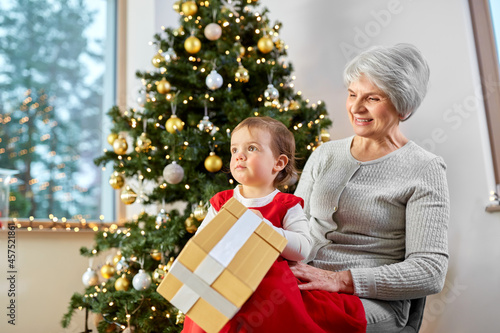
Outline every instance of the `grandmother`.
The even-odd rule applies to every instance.
[[[322,290],[356,295],[360,297],[366,314],[368,332],[398,332],[408,323],[410,300],[440,292],[443,287],[448,263],[447,232],[449,216],[449,197],[443,159],[423,149],[404,135],[398,125],[413,115],[425,96],[429,77],[428,65],[417,48],[408,44],[399,44],[392,47],[375,47],[362,53],[347,64],[343,75],[348,93],[346,103],[347,113],[354,131],[354,136],[325,143],[315,150],[307,161],[295,194],[304,199],[306,213],[310,219],[310,231],[315,243],[314,249],[306,263],[290,264],[293,274],[305,283],[298,286],[303,290]]]

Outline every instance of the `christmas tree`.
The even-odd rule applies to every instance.
[[[101,267],[99,276],[91,266],[81,279],[87,287],[84,294],[74,294],[62,323],[66,327],[76,309],[85,309],[102,316],[98,331],[177,332],[181,330],[184,315],[157,293],[156,288],[168,270],[169,266],[205,216],[209,200],[215,193],[237,186],[228,170],[230,158],[230,131],[241,121],[250,116],[270,116],[283,122],[294,133],[297,147],[298,169],[302,168],[311,152],[328,137],[326,129],[331,123],[323,103],[311,104],[294,90],[292,65],[285,63],[287,48],[279,35],[281,24],[277,22],[271,24],[267,16],[268,11],[254,0],[238,1],[211,0],[175,2],[174,8],[179,14],[179,27],[165,29],[154,37],[152,44],[158,51],[152,60],[155,70],[136,72],[143,85],[137,93],[137,102],[140,107],[124,110],[114,107],[108,112],[114,123],[108,141],[113,146],[94,162],[100,166],[112,162],[114,170],[109,184],[120,191],[120,198],[126,204],[156,205],[159,213],[152,215],[144,212],[121,227],[105,229],[96,234],[94,248],[81,248],[81,255],[92,258],[108,250],[114,254],[107,264]],[[187,207],[182,211],[165,208],[176,202],[183,202]],[[293,192],[296,179],[280,190]],[[142,184],[146,182],[155,184],[150,190]]]

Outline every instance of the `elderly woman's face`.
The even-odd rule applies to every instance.
[[[352,83],[348,86],[348,95],[346,103],[346,107],[352,125],[356,135],[363,137],[376,139],[390,136],[398,127],[400,119],[399,115],[391,101],[385,93],[363,76],[361,76],[359,80]]]

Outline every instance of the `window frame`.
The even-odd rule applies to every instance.
[[[500,67],[492,21],[489,0],[468,0],[475,44],[485,111],[487,125],[488,135],[490,143],[496,189],[496,194],[500,193],[500,88]],[[500,207],[497,200],[491,200],[497,202],[487,208],[487,211],[500,211]]]

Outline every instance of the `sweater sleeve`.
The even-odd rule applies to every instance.
[[[449,217],[449,197],[445,171],[445,165],[441,158],[437,157],[428,163],[419,176],[413,192],[406,206],[406,247],[405,260],[398,263],[372,268],[357,268],[351,269],[355,290],[355,294],[361,297],[388,300],[408,299],[421,297],[440,292],[443,288],[448,262],[448,256],[447,233]]]
[[[313,188],[316,176],[316,171],[318,168],[320,153],[322,146],[319,146],[310,156],[307,161],[301,173],[300,180],[294,193],[297,196],[304,200],[304,211],[307,216],[311,216],[310,211],[310,198]]]
[[[287,244],[281,255],[286,259],[293,261],[300,261],[306,258],[309,254],[311,250],[311,240],[309,235],[307,218],[300,204],[298,204],[288,210],[288,211],[283,220],[283,228],[273,227],[280,234],[288,240]],[[272,226],[272,223],[266,220],[266,222]]]

